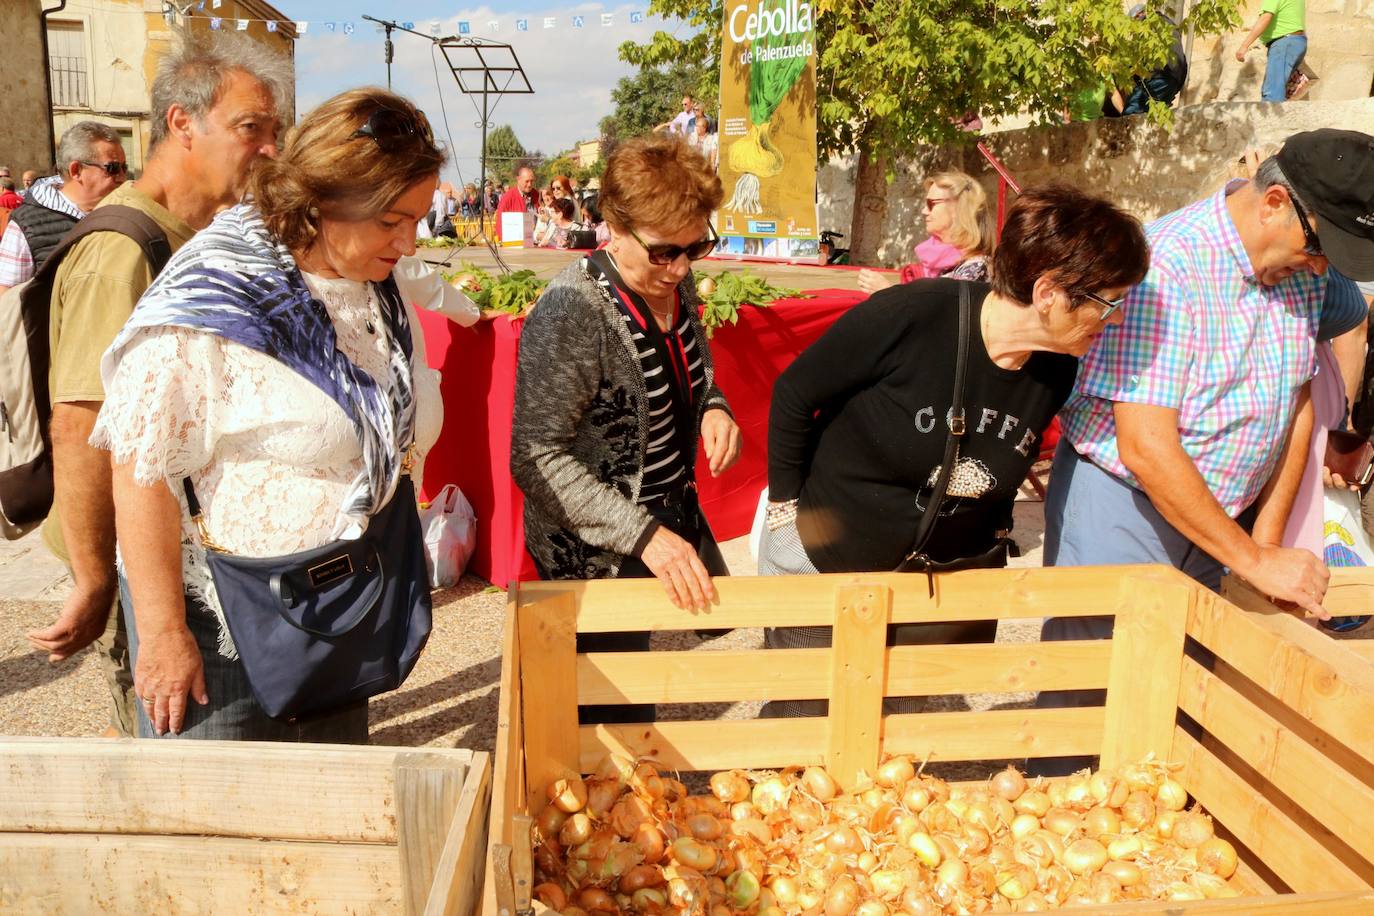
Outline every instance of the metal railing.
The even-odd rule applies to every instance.
[[[1003,164],[981,140],[976,145],[979,151],[997,173],[999,177],[997,200],[997,229],[999,236],[1004,222],[1007,205],[1007,189],[1017,194],[1021,194],[1021,187]]]

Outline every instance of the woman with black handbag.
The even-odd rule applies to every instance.
[[[443,416],[436,373],[427,368],[416,318],[391,276],[399,258],[414,253],[415,227],[427,212],[444,157],[423,114],[403,98],[379,89],[360,89],[328,99],[292,129],[278,158],[259,162],[249,181],[250,202],[226,210],[177,252],[143,299],[101,364],[106,396],[92,441],[112,452],[117,525],[136,687],[141,698],[140,733],[212,739],[366,743],[368,735],[367,697],[399,685],[412,668],[430,631],[431,607],[410,467],[436,441]]]
[[[948,570],[1002,567],[1015,544],[1009,538],[1015,494],[1037,456],[1040,437],[1072,390],[1078,359],[1109,323],[1120,323],[1119,298],[1147,274],[1148,246],[1139,221],[1104,200],[1066,186],[1028,188],[1010,208],[993,263],[992,284],[948,279],[922,280],[881,291],[846,314],[781,375],[774,386],[769,429],[769,499],[759,561],[759,574]],[[889,644],[992,642],[995,620],[891,626]],[[765,632],[768,648],[828,647],[829,627],[776,627]],[[761,714],[766,717],[825,715],[825,700],[770,702]],[[918,704],[910,699],[888,703],[888,711],[914,711]]]

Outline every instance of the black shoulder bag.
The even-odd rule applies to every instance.
[[[930,596],[934,596],[933,577],[936,572],[951,572],[970,569],[1005,567],[1008,556],[1019,556],[1019,550],[1009,537],[999,536],[990,550],[971,556],[945,561],[934,561],[924,550],[934,530],[953,470],[958,461],[960,441],[965,434],[964,398],[971,331],[971,303],[968,283],[960,282],[959,287],[960,304],[959,336],[951,411],[947,422],[949,430],[942,462],[930,499],[921,519],[911,550],[893,572],[926,572]]]

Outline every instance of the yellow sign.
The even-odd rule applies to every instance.
[[[727,199],[717,217],[717,230],[722,240],[716,255],[785,260],[819,260],[816,195],[816,65],[814,11],[811,0],[725,0],[723,25],[721,107],[719,133],[719,171]]]

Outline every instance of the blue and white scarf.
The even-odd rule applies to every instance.
[[[108,382],[126,347],[140,330],[174,326],[213,333],[271,357],[310,381],[340,406],[357,431],[362,445],[364,469],[351,484],[341,510],[366,528],[366,519],[387,504],[399,478],[404,454],[413,441],[415,412],[411,359],[412,339],[405,308],[392,278],[373,285],[390,338],[389,380],[385,389],[337,349],[335,330],[324,305],[312,296],[290,252],[270,235],[259,213],[248,203],[224,211],[179,249],[139,301],[131,317],[102,359],[102,375]]]

